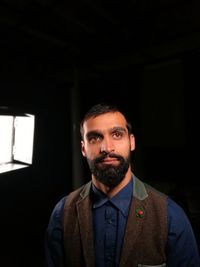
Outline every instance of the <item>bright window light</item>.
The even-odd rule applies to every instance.
[[[0,115],[0,173],[9,171],[21,168],[28,167],[32,162],[33,151],[34,135],[35,116],[30,114],[25,114],[24,116],[20,116]]]
[[[12,160],[12,156],[13,142],[13,135],[14,117],[12,116],[0,116],[0,164],[1,164],[13,161]]]
[[[15,129],[14,148],[13,155],[15,160],[24,162],[28,164],[32,164],[33,145],[34,131],[34,116],[32,115],[28,115],[27,113],[27,117],[25,116],[17,116],[15,119]]]

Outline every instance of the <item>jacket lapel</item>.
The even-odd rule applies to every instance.
[[[87,267],[94,267],[95,265],[94,252],[93,234],[92,215],[92,207],[90,197],[85,197],[84,199],[80,200],[77,204],[77,208],[78,218],[80,230],[81,239],[83,251],[83,253]],[[76,251],[73,252],[76,253]]]
[[[140,211],[145,212],[145,206],[140,204],[142,202],[137,199],[132,200],[131,205],[128,217],[127,226],[126,225],[125,235],[124,239],[122,252],[121,256],[120,267],[125,266],[127,266],[127,261],[131,253],[134,253],[139,250],[134,250],[134,248],[136,244],[138,238],[141,233],[143,222],[143,216],[142,218],[136,213]],[[132,257],[136,257],[137,259],[137,255],[132,255]]]
[[[146,199],[148,196],[147,192],[143,184],[138,178],[134,176],[133,191],[133,195],[130,208],[126,227],[124,239],[122,249],[121,259],[120,263],[120,267],[125,266],[127,266],[127,261],[131,253],[137,253],[135,252],[140,250],[133,248],[136,247],[136,243],[141,233],[142,229],[143,222],[145,217],[146,207]],[[133,257],[137,258],[136,254],[133,255],[131,255],[133,259]]]

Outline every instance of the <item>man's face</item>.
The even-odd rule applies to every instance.
[[[83,141],[81,142],[82,148],[82,154],[86,157],[91,171],[94,177],[100,182],[112,188],[118,185],[124,178],[130,166],[130,151],[135,149],[134,135],[129,135],[126,125],[126,121],[123,115],[119,112],[112,112],[104,114],[91,118],[84,122],[83,129],[84,133],[83,137]]]

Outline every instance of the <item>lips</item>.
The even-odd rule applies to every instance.
[[[119,161],[118,160],[117,158],[106,158],[102,160],[101,163],[106,164],[115,164]]]
[[[123,161],[123,158],[120,156],[115,154],[111,154],[105,153],[107,154],[103,154],[98,157],[94,160],[95,164],[103,163],[104,164],[115,164]]]

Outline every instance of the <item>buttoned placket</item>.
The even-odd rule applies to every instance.
[[[112,206],[112,205],[109,201],[106,203],[105,216],[105,220],[106,224],[105,231],[105,259],[106,267],[111,267],[115,266],[115,259],[116,247],[117,229],[117,212],[116,208]]]

